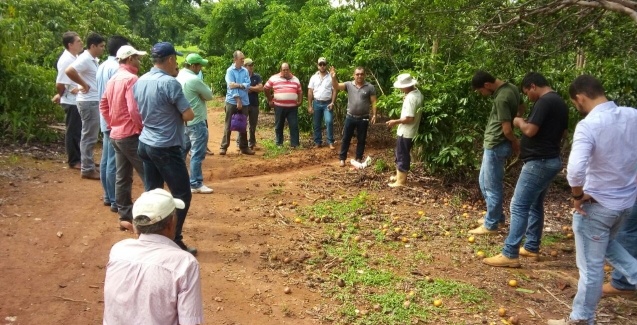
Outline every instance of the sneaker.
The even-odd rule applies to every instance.
[[[110,201],[103,201],[103,205],[106,206],[110,207],[111,205]]]
[[[219,154],[220,155],[226,155],[226,151],[228,150],[225,149],[220,149]]]
[[[468,231],[469,234],[480,235],[486,235],[497,234],[498,232],[498,230],[489,230],[482,225],[472,230]]]
[[[242,154],[249,155],[254,155],[255,153],[254,151],[248,148],[244,149],[242,149],[241,152]]]
[[[339,166],[341,167],[345,167],[345,161],[344,160],[340,160]]]
[[[88,172],[82,172],[81,174],[81,178],[83,179],[100,180],[100,173],[95,170],[92,170]]]
[[[522,246],[519,250],[519,255],[521,256],[533,258],[537,258],[539,255],[539,253],[535,253],[527,250],[523,247]]]
[[[588,321],[584,320],[571,320],[561,319],[559,320],[548,320],[547,325],[586,325]]]
[[[485,258],[481,261],[485,264],[496,267],[505,267],[518,268],[521,266],[519,262],[519,258],[512,259],[507,257],[502,254],[497,255],[489,258]]]
[[[197,255],[197,249],[193,247],[189,247],[182,241],[176,241],[175,243],[183,250],[188,252],[195,256]]]
[[[213,153],[209,148],[206,148],[206,155],[214,155],[214,151]]]
[[[331,150],[335,150],[336,148],[332,142],[331,144],[330,142],[329,147]]]
[[[614,287],[613,287],[611,283],[605,283],[602,288],[602,292],[603,296],[608,296],[629,295],[634,295],[637,291],[637,290],[632,290],[618,289]]]
[[[191,193],[195,193],[208,194],[213,193],[213,189],[208,187],[204,185],[203,185],[198,188],[191,188]]]
[[[110,204],[110,211],[116,213],[118,212],[118,208],[116,204],[112,204],[111,206]]]

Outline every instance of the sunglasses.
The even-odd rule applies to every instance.
[[[322,63],[317,64],[320,66],[325,66],[328,64],[322,62]]]
[[[366,74],[362,73],[357,73],[354,75],[359,76],[363,76]]]

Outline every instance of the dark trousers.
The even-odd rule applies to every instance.
[[[253,148],[256,144],[256,137],[255,135],[258,122],[259,111],[259,107],[251,105],[243,109],[247,109],[248,115],[248,121],[249,125],[248,132],[248,146]],[[237,146],[240,146],[240,140],[241,139],[237,138]]]
[[[138,148],[138,153],[143,162],[144,174],[144,183],[145,191],[149,191],[157,188],[163,188],[165,182],[174,198],[181,199],[185,204],[185,209],[176,209],[177,222],[175,238],[175,242],[183,241],[182,230],[190,204],[192,196],[190,188],[188,170],[182,155],[182,148],[178,146],[162,148],[150,146],[140,141]]]
[[[298,118],[298,107],[281,107],[275,106],[275,129],[276,145],[283,145],[283,128],[287,119],[290,135],[290,143],[291,147],[298,147],[300,143],[299,133]]]
[[[76,105],[62,104],[61,105],[65,112],[65,124],[66,128],[65,137],[65,144],[68,160],[67,162],[69,166],[73,166],[81,162],[80,145],[82,126],[82,122]]]
[[[110,139],[115,153],[116,168],[115,187],[115,198],[118,209],[119,219],[132,222],[132,195],[133,169],[137,172],[140,178],[144,180],[144,174],[143,163],[138,154],[139,134],[121,139]]]
[[[243,106],[241,110],[237,110],[237,105],[226,103],[225,106],[225,111],[226,113],[224,127],[224,133],[221,144],[221,150],[227,150],[231,136],[231,119],[233,114],[240,113],[247,116],[248,114],[248,106]],[[242,150],[247,149],[248,145],[247,138],[247,132],[239,132],[239,148]]]
[[[410,154],[413,144],[412,138],[405,138],[401,136],[398,136],[396,144],[395,155],[395,161],[397,169],[402,172],[408,172],[410,169],[410,165],[411,159]]]
[[[369,124],[369,118],[361,118],[353,117],[348,115],[345,120],[343,134],[343,138],[339,155],[339,160],[346,160],[350,144],[351,139],[355,130],[357,141],[356,154],[355,158],[360,161],[364,158],[363,157],[366,141],[367,131]]]

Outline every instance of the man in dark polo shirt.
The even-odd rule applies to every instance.
[[[354,81],[348,81],[340,84],[336,76],[335,68],[331,66],[330,71],[334,91],[345,90],[348,94],[348,102],[346,118],[344,125],[343,138],[339,155],[340,166],[344,167],[352,136],[356,130],[357,143],[355,159],[362,163],[366,140],[367,131],[370,121],[374,125],[376,117],[376,101],[377,103],[376,91],[373,85],[365,81],[365,69],[359,66],[355,69],[354,76]]]
[[[501,254],[482,260],[486,264],[498,267],[520,267],[519,256],[530,257],[537,257],[539,253],[544,221],[544,198],[552,181],[562,168],[562,162],[560,156],[560,148],[561,140],[568,126],[568,107],[562,98],[549,86],[547,81],[540,73],[530,72],[524,78],[522,82],[522,90],[534,104],[527,119],[515,117],[512,123],[522,132],[520,158],[524,163],[515,189],[510,208],[511,221],[510,230]],[[523,248],[519,247],[526,233],[526,240]]]

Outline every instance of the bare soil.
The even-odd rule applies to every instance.
[[[561,227],[570,224],[568,193],[562,178],[553,186],[547,204],[547,235],[556,239],[544,248],[541,261],[523,260],[521,269],[496,269],[482,264],[475,252],[498,253],[507,231],[490,238],[479,237],[474,244],[468,242],[466,231],[474,226],[484,208],[476,184],[448,184],[418,172],[411,173],[409,188],[389,189],[385,184],[392,172],[378,165],[362,170],[338,167],[337,152],[327,148],[309,149],[309,134],[302,135],[304,148],[273,158],[264,158],[265,149],[258,146],[256,156],[241,155],[231,146],[227,156],[217,155],[223,127],[221,108],[212,108],[209,113],[210,147],[215,153],[204,161],[205,184],[215,189],[211,195],[194,195],[184,230],[184,241],[199,250],[206,324],[325,324],[366,323],[375,307],[357,300],[358,317],[344,313],[340,293],[374,295],[374,290],[346,283],[342,289],[337,280],[346,270],[339,266],[339,260],[323,251],[323,245],[346,239],[324,231],[329,226],[346,232],[352,226],[359,235],[356,245],[366,250],[370,268],[379,267],[389,254],[401,263],[386,267],[404,279],[396,290],[409,290],[409,285],[428,277],[463,282],[488,293],[492,299],[472,303],[477,308],[468,308],[456,298],[446,298],[444,306],[429,319],[411,319],[412,324],[499,324],[507,319],[498,317],[498,307],[505,306],[509,315],[517,315],[523,324],[544,324],[546,319],[568,316],[578,277],[572,239],[567,238]],[[79,171],[65,168],[63,149],[58,145],[29,147],[5,145],[0,156],[0,324],[101,324],[103,309],[103,283],[109,250],[115,242],[135,235],[118,230],[117,215],[102,205],[102,190],[99,182],[80,179]],[[637,297],[627,298],[603,298],[598,311],[598,321],[608,324],[636,324]],[[317,222],[307,213],[311,207],[324,202],[348,202],[362,193],[366,193],[367,205],[351,212],[352,224],[336,224],[326,215]],[[393,166],[391,133],[379,125],[373,128],[379,136],[371,137],[366,153]],[[259,139],[272,139],[271,115],[262,114]],[[378,234],[386,223],[403,230],[385,232],[380,240]],[[142,193],[141,181],[135,177],[133,198]],[[507,187],[508,199],[517,175],[512,171]],[[526,292],[507,286],[508,279],[515,279]],[[418,251],[429,257],[417,260],[412,258]],[[290,294],[284,293],[284,286],[292,289]],[[431,304],[423,299],[413,303]]]

